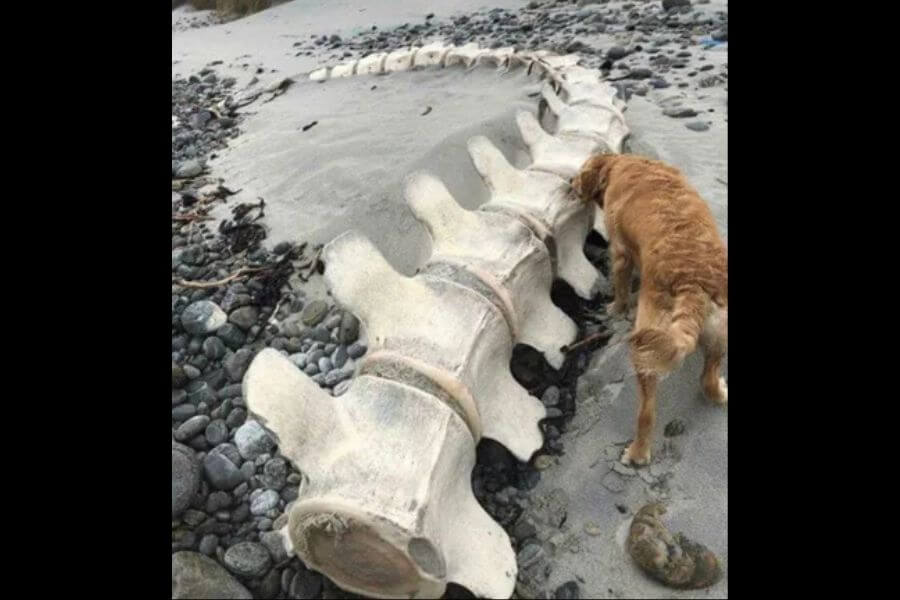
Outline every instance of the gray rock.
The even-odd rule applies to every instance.
[[[690,130],[698,132],[702,132],[706,131],[710,129],[710,125],[708,123],[700,121],[694,121],[686,123],[686,127]]]
[[[193,451],[184,445],[172,442],[172,517],[174,518],[183,512],[190,504],[200,485],[201,473],[200,465]]]
[[[257,322],[259,315],[257,309],[253,306],[245,306],[233,311],[229,316],[229,321],[246,331]]]
[[[172,406],[174,407],[179,405],[183,403],[187,400],[187,395],[186,391],[182,389],[172,390]]]
[[[213,487],[219,490],[231,490],[241,483],[246,479],[244,475],[233,462],[222,453],[212,452],[205,457],[203,465],[204,473],[207,479]]]
[[[645,79],[653,77],[653,73],[650,69],[646,68],[637,68],[629,71],[628,77],[632,79]]]
[[[254,355],[253,351],[246,348],[242,348],[225,359],[224,364],[225,371],[230,381],[235,382],[240,382],[243,376],[250,364]]]
[[[358,358],[364,355],[368,348],[365,345],[358,342],[354,342],[347,348],[347,352],[350,357],[354,359]]]
[[[246,339],[246,335],[242,330],[232,323],[226,323],[220,328],[216,332],[217,337],[221,338],[226,345],[233,350],[237,350],[241,348]]]
[[[559,402],[560,396],[560,392],[558,387],[550,385],[545,391],[541,398],[543,404],[548,407],[557,406]]]
[[[223,341],[219,337],[211,336],[204,340],[202,347],[205,355],[211,360],[217,360],[223,357],[226,352],[226,347]]]
[[[210,493],[207,499],[205,508],[207,513],[213,514],[223,509],[230,507],[231,503],[231,498],[228,493],[221,491],[215,491]]]
[[[325,375],[324,382],[326,386],[331,387],[352,377],[353,372],[349,370],[332,370]]]
[[[324,325],[327,329],[333,329],[339,326],[341,322],[342,318],[341,314],[335,314],[325,320]]]
[[[183,369],[189,380],[193,380],[198,378],[201,374],[199,370],[195,367],[191,365],[184,365]]]
[[[308,358],[307,354],[303,353],[296,353],[289,356],[289,358],[298,368],[303,369],[306,367]]]
[[[251,501],[250,510],[251,514],[259,516],[276,507],[280,498],[279,494],[273,490],[266,490]]]
[[[280,581],[281,573],[276,569],[272,569],[265,576],[256,589],[256,593],[255,597],[264,600],[271,600],[275,599],[280,591]]]
[[[211,556],[214,555],[219,543],[218,535],[212,534],[206,534],[201,540],[198,548],[199,552],[207,556]]]
[[[323,301],[317,300],[308,304],[303,310],[301,318],[303,323],[309,327],[313,327],[322,321],[325,317],[328,310],[328,305]]]
[[[268,531],[260,536],[260,542],[266,547],[275,563],[278,564],[289,558],[284,542],[282,534],[277,531]]]
[[[176,389],[183,388],[188,382],[188,378],[184,371],[180,366],[173,362],[172,365],[172,387]]]
[[[286,484],[288,469],[286,461],[282,458],[275,457],[266,462],[263,471],[262,481],[265,486],[274,490],[279,490]]]
[[[225,552],[224,559],[225,566],[233,573],[247,577],[253,577],[262,575],[268,568],[271,564],[271,560],[268,550],[261,544],[254,542],[243,542],[233,545]]]
[[[693,109],[686,107],[672,107],[674,108],[665,109],[662,113],[666,116],[674,118],[681,118],[692,117],[697,116],[697,112]]]
[[[340,396],[346,392],[349,388],[352,383],[352,381],[348,379],[341,382],[334,386],[333,391],[333,396]]]
[[[226,424],[230,429],[234,429],[242,425],[245,421],[247,414],[245,409],[238,407],[230,412],[226,418]]]
[[[310,363],[302,370],[308,375],[313,376],[319,373],[319,369],[317,363]]]
[[[181,321],[184,328],[187,332],[193,335],[201,336],[211,334],[227,322],[227,315],[219,306],[212,302],[207,300],[201,300],[191,304],[186,307],[181,316]]]
[[[181,404],[172,410],[172,419],[176,421],[186,421],[197,414],[197,408],[192,404]]]
[[[528,568],[540,560],[544,555],[543,547],[536,543],[529,543],[522,547],[522,548],[517,555],[517,562],[520,569],[526,569]]]
[[[620,46],[612,46],[607,52],[607,58],[611,60],[618,60],[625,57],[628,53],[626,49]]]
[[[339,368],[343,367],[347,361],[349,357],[345,346],[341,345],[336,348],[332,354],[330,360],[334,367]]]
[[[198,176],[203,172],[203,168],[201,164],[198,160],[192,159],[184,162],[179,165],[176,170],[175,176],[179,178],[189,178]]]
[[[236,431],[234,440],[239,452],[244,459],[253,460],[262,454],[266,453],[270,453],[274,450],[276,443],[269,434],[258,421],[251,420],[246,422]]]
[[[338,341],[342,344],[349,344],[354,342],[358,339],[359,333],[359,321],[354,315],[347,311],[344,311],[341,319],[338,337]]]
[[[210,422],[207,426],[205,432],[206,439],[211,446],[216,446],[226,441],[228,437],[228,429],[223,419],[217,419]]]
[[[292,579],[288,592],[292,598],[317,598],[320,594],[322,590],[322,576],[305,569],[301,569]]]
[[[183,423],[175,432],[174,436],[177,441],[182,442],[189,440],[193,438],[205,430],[210,421],[209,417],[205,415],[196,415]]]
[[[318,364],[319,372],[323,373],[327,373],[332,370],[332,364],[329,358],[323,357],[318,360]]]
[[[666,11],[670,10],[674,8],[685,7],[690,7],[691,5],[690,0],[662,0],[662,8]]]
[[[220,598],[225,599],[243,599],[252,600],[253,596],[247,589],[216,562],[200,553],[184,551],[173,553],[172,558],[172,599]]]

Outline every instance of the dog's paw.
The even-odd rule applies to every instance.
[[[640,452],[634,448],[634,444],[630,444],[626,449],[621,459],[621,462],[626,465],[633,464],[637,466],[641,466],[649,464],[651,459],[651,455],[649,447]]]
[[[718,396],[715,400],[717,404],[724,406],[727,405],[728,399],[728,391],[727,384],[724,377],[720,377],[718,383]]]

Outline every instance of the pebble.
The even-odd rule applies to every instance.
[[[203,172],[203,168],[199,161],[194,159],[192,159],[182,163],[177,167],[175,175],[179,178],[190,178],[198,176]]]
[[[265,600],[272,600],[277,597],[280,590],[280,572],[276,569],[272,569],[267,574],[256,589],[256,597]]]
[[[332,370],[325,375],[324,382],[326,386],[331,387],[348,379],[353,376],[353,372],[349,370]]]
[[[185,390],[182,389],[172,390],[172,407],[177,406],[183,403],[187,400],[187,394]]]
[[[265,490],[254,499],[251,501],[250,510],[251,514],[259,516],[259,515],[263,515],[268,511],[277,506],[280,499],[279,494],[273,490]]]
[[[229,316],[229,321],[245,331],[247,330],[257,322],[259,315],[258,310],[253,306],[245,306],[233,311]]]
[[[539,455],[534,461],[534,467],[539,470],[545,470],[554,464],[554,461],[552,457],[547,455]]]
[[[182,404],[175,407],[172,411],[172,419],[175,421],[186,421],[197,414],[197,408],[192,404]]]
[[[319,373],[319,369],[317,363],[310,362],[303,370],[307,375],[314,376]]]
[[[247,414],[245,408],[237,407],[229,413],[225,420],[227,426],[231,429],[237,428],[245,422]]]
[[[183,423],[175,432],[174,436],[177,441],[182,442],[192,439],[205,429],[210,421],[210,417],[203,415],[196,415]]]
[[[551,385],[546,389],[541,398],[542,403],[547,407],[556,406],[558,405],[560,397],[560,392],[557,386]]]
[[[192,335],[201,336],[210,334],[226,323],[227,317],[225,313],[219,306],[212,302],[207,300],[200,300],[189,305],[182,313],[181,318],[181,322],[185,330]]]
[[[242,542],[230,547],[225,553],[224,562],[226,567],[232,572],[241,576],[250,577],[260,576],[267,570],[271,563],[271,559],[265,546],[255,542]]]
[[[673,108],[664,109],[663,114],[666,116],[674,118],[679,118],[692,117],[697,116],[697,112],[693,109],[685,107],[677,107]]]
[[[274,490],[279,490],[286,484],[287,480],[288,469],[286,461],[282,458],[275,457],[269,460],[265,463],[263,470],[263,475],[262,479],[264,484],[268,487]]]
[[[334,386],[333,391],[333,396],[337,397],[343,395],[349,388],[352,383],[352,381],[348,379],[341,382]]]
[[[215,491],[210,493],[207,499],[205,508],[207,513],[213,514],[220,510],[230,507],[231,503],[231,498],[228,493],[221,491]]]
[[[323,373],[327,373],[332,370],[332,364],[329,358],[323,357],[318,360],[318,364],[319,372]]]
[[[246,479],[244,475],[233,462],[223,454],[214,452],[207,455],[204,460],[203,467],[206,478],[214,488],[221,490],[231,490],[241,483]]]
[[[307,366],[308,356],[304,353],[296,353],[290,355],[288,357],[298,368],[303,369]]]
[[[313,327],[322,321],[325,317],[328,310],[328,305],[323,301],[317,300],[308,304],[303,310],[301,317],[302,322],[309,327]]]
[[[563,584],[556,589],[553,596],[555,599],[570,600],[578,600],[581,598],[578,584],[573,580]]]
[[[362,356],[366,353],[367,349],[365,345],[358,342],[353,342],[347,349],[347,353],[349,357],[354,359],[358,358]]]
[[[289,588],[289,593],[292,598],[317,598],[321,594],[322,588],[322,577],[319,575],[308,570],[304,569],[295,574],[291,582]]]
[[[236,351],[242,347],[246,339],[246,335],[242,330],[232,323],[227,323],[217,330],[216,334],[225,344],[229,348]]]
[[[544,554],[543,548],[538,543],[526,544],[517,554],[517,563],[520,569],[526,569],[528,568],[540,560]]]
[[[276,446],[275,442],[269,434],[258,421],[251,420],[246,422],[235,432],[234,441],[242,457],[248,460],[254,460],[260,455],[266,453],[270,453]]]
[[[710,129],[710,125],[708,123],[700,121],[694,121],[686,123],[686,127],[690,130],[697,132],[702,132],[706,131]]]
[[[277,564],[283,562],[289,558],[284,542],[282,534],[277,531],[269,531],[260,535],[260,541],[268,550],[273,560]]]
[[[347,350],[345,346],[342,345],[337,347],[331,355],[330,359],[335,368],[342,368],[346,363],[349,357]]]
[[[207,534],[201,539],[198,550],[201,553],[208,556],[212,556],[215,552],[219,542],[218,536],[214,534]]]
[[[327,329],[333,329],[339,326],[343,317],[339,314],[335,314],[325,320],[324,325]]]
[[[607,52],[607,58],[611,60],[618,60],[625,57],[628,53],[626,49],[620,46],[612,46]]]
[[[172,442],[172,513],[173,519],[183,512],[190,504],[200,485],[201,473],[200,465],[194,452],[186,446]]]
[[[591,522],[587,522],[584,527],[584,530],[587,535],[594,536],[598,536],[603,533],[603,529],[595,523]]]
[[[253,596],[246,588],[215,561],[208,557],[196,552],[184,551],[172,554],[172,599],[215,598],[245,599],[252,600]]]
[[[174,362],[172,364],[172,387],[175,389],[179,389],[184,387],[188,383],[188,378],[183,369],[183,368]]]
[[[211,446],[216,446],[226,441],[228,437],[228,428],[223,419],[217,419],[210,422],[207,426],[205,432],[206,439]]]
[[[219,337],[211,336],[204,340],[202,348],[206,356],[211,360],[217,360],[224,356],[226,352],[226,347],[223,341]]]
[[[237,382],[241,381],[254,355],[252,351],[246,348],[242,348],[233,354],[227,357],[224,362],[224,369],[230,381]]]

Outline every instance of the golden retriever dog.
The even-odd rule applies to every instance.
[[[637,266],[640,277],[636,322],[630,338],[631,355],[638,381],[640,401],[635,438],[623,454],[622,463],[649,464],[655,417],[656,388],[660,377],[674,370],[699,345],[705,352],[705,364],[701,378],[702,389],[710,400],[720,405],[727,404],[727,386],[720,374],[721,363],[727,348],[727,252],[708,206],[678,170],[660,162],[632,155],[601,154],[590,157],[572,182],[573,188],[583,201],[595,201],[604,211],[609,243],[614,300],[608,307],[610,315],[625,311],[630,297],[632,269]]]

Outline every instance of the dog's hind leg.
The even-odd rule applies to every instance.
[[[704,393],[708,399],[717,404],[724,406],[727,402],[727,386],[724,378],[720,376],[721,363],[727,349],[727,309],[714,306],[712,312],[707,318],[700,336],[699,343],[704,350],[705,360],[704,368],[701,377],[701,383]]]
[[[633,262],[627,250],[621,243],[611,240],[610,247],[611,277],[613,285],[614,299],[607,307],[607,313],[612,315],[623,312],[627,309],[630,296],[633,270]]]
[[[638,413],[636,434],[635,438],[626,450],[622,458],[624,464],[632,463],[638,465],[650,464],[652,440],[656,417],[656,393],[658,378],[655,374],[646,374],[638,373],[639,400],[640,404]]]

